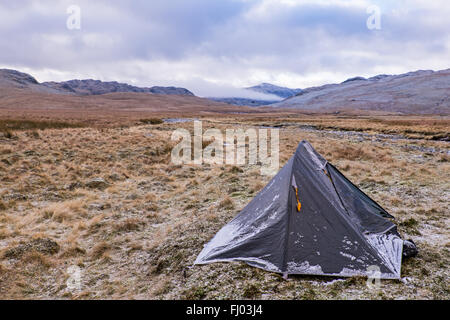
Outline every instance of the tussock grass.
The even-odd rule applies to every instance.
[[[90,254],[92,258],[97,260],[98,259],[108,257],[108,251],[112,248],[110,244],[108,242],[104,241],[102,241],[94,246]]]
[[[221,209],[225,209],[230,210],[234,208],[235,206],[233,200],[228,196],[227,196],[219,203],[218,208]]]
[[[0,132],[9,133],[9,135],[11,131],[21,130],[39,130],[54,129],[75,128],[79,128],[87,126],[81,123],[73,123],[69,122],[57,121],[44,121],[22,120],[0,120]],[[37,132],[33,131],[35,136]]]
[[[149,124],[153,125],[165,123],[164,122],[162,119],[158,118],[151,118],[149,119],[140,119],[139,121],[143,124]]]
[[[165,298],[239,299],[246,298],[294,299],[299,298],[324,299],[432,298],[436,296],[447,298],[441,278],[449,275],[442,243],[448,244],[447,218],[449,169],[446,142],[427,140],[408,142],[384,138],[355,140],[352,135],[339,135],[323,132],[302,130],[298,125],[280,128],[280,164],[284,165],[295,150],[299,141],[305,139],[365,192],[394,215],[403,236],[413,239],[425,254],[403,264],[402,276],[413,277],[414,283],[406,287],[395,282],[383,281],[383,298],[367,290],[363,281],[346,280],[326,285],[331,279],[295,277],[286,283],[278,276],[241,264],[214,264],[189,268],[204,245],[220,228],[231,220],[269,181],[271,177],[261,176],[260,165],[172,165],[170,159],[170,152],[175,143],[170,140],[172,131],[180,127],[192,131],[192,123],[168,124],[150,127],[136,124],[147,115],[129,120],[127,126],[92,128],[88,122],[84,128],[10,130],[16,138],[6,139],[0,134],[0,257],[0,294],[6,298],[129,298],[144,299]],[[292,117],[288,121],[311,121],[316,124],[356,127],[373,132],[390,124],[385,121],[343,119],[341,124],[330,118],[299,119]],[[31,242],[36,239],[49,239],[60,245],[60,252],[53,254],[32,250],[16,258],[2,256],[5,252]],[[254,116],[248,124],[244,117],[229,116],[222,119],[212,118],[204,122],[204,130],[214,127],[221,129],[244,127],[261,123]],[[84,287],[80,293],[71,293],[65,287],[67,266],[77,265],[82,269]],[[89,188],[88,183],[95,178],[102,178],[108,185],[103,188]],[[286,119],[266,118],[264,124],[282,124]],[[399,123],[392,130],[407,130],[411,125]],[[429,132],[444,131],[439,120]]]
[[[118,232],[129,232],[138,230],[141,226],[145,225],[145,223],[141,220],[137,218],[129,218],[125,220],[115,224],[114,226],[114,230]]]

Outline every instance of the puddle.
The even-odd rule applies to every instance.
[[[166,123],[183,123],[197,121],[199,120],[196,118],[166,118],[168,119],[163,119],[163,122]]]

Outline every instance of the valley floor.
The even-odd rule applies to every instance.
[[[203,246],[221,227],[232,219],[269,181],[270,177],[260,175],[260,165],[248,165],[240,167],[221,165],[172,165],[169,159],[174,143],[170,139],[173,131],[180,127],[193,131],[193,122],[143,124],[138,125],[21,130],[0,134],[0,299],[322,299],[449,299],[450,201],[450,144],[444,140],[449,130],[449,121],[398,118],[395,123],[377,119],[293,118],[221,117],[203,118],[203,130],[214,127],[219,129],[273,127],[280,128],[280,161],[282,165],[290,158],[300,141],[306,139],[326,158],[337,167],[352,181],[393,215],[403,237],[415,241],[420,251],[418,257],[405,261],[402,266],[403,281],[382,281],[378,290],[369,289],[364,278],[291,277],[287,282],[278,275],[253,268],[242,263],[220,263],[190,268]],[[75,272],[79,272],[79,286],[72,287]]]

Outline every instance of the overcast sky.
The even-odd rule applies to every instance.
[[[239,95],[239,88],[266,82],[293,88],[301,88],[328,83],[341,82],[350,77],[383,74],[395,74],[422,69],[440,70],[450,68],[450,2],[446,0],[399,0],[395,1],[337,0],[144,0],[123,1],[101,0],[72,0],[68,1],[22,0],[18,1],[0,0],[0,68],[12,68],[32,74],[40,81],[93,78],[108,81],[114,80],[142,86],[171,85],[186,87],[201,96],[216,96]],[[72,4],[81,8],[81,29],[69,29],[66,22],[72,16],[66,12]],[[367,10],[372,4],[380,8],[380,29],[369,29],[366,22],[371,15]]]

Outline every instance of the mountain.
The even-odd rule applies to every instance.
[[[263,83],[258,85],[250,87],[244,88],[245,90],[260,93],[274,96],[280,99],[256,99],[240,97],[213,97],[209,99],[234,105],[243,106],[254,106],[252,107],[268,105],[279,102],[281,99],[285,99],[293,96],[301,92],[301,89],[293,89],[285,87],[282,87],[267,83]]]
[[[267,105],[275,110],[286,109],[313,112],[337,112],[341,110],[368,111],[377,111],[390,113],[417,114],[433,114],[450,115],[450,69],[438,71],[423,70],[397,75],[389,75],[383,74],[368,78],[354,77],[337,84],[330,84],[302,89],[292,89],[280,87],[269,84],[264,84],[244,89],[249,92],[247,98],[237,97],[215,98],[204,99],[198,103],[207,109],[209,104],[213,108],[222,106],[216,102],[224,102],[232,105],[257,107]],[[20,102],[25,93],[40,93],[35,98],[44,99],[44,94],[56,101],[56,96],[92,97],[92,98],[114,94],[114,96],[108,96],[107,100],[123,97],[130,100],[133,94],[138,94],[140,103],[146,105],[144,101],[149,94],[179,96],[179,99],[166,104],[182,105],[181,101],[194,95],[187,89],[171,87],[139,87],[117,82],[105,82],[97,80],[73,80],[62,82],[50,82],[40,83],[31,75],[14,70],[0,69],[0,87],[3,104],[10,95],[12,100]],[[296,91],[295,95],[283,100],[281,96],[285,96]],[[98,100],[88,100],[95,106]],[[267,100],[260,100],[263,96],[267,94]],[[33,103],[39,103],[36,99]]]
[[[3,87],[8,87],[6,86],[12,87],[23,88],[32,85],[39,85],[38,81],[34,78],[28,74],[24,73],[14,70],[4,69],[0,69],[0,85]]]
[[[171,95],[179,95],[194,96],[194,94],[185,88],[153,86],[155,87],[137,87],[123,83],[113,82],[105,82],[98,80],[73,80],[62,82],[48,82],[40,83],[31,75],[14,70],[6,69],[0,69],[0,88],[7,88],[26,89],[35,92],[76,95],[96,95],[119,92],[125,93],[129,92]]]
[[[299,93],[302,92],[302,89],[293,89],[285,87],[282,87],[267,83],[263,83],[261,84],[256,86],[245,88],[249,90],[266,94],[270,94],[275,95],[281,98],[288,98],[294,96]]]
[[[272,107],[315,111],[333,111],[353,109],[360,110],[370,110],[411,114],[450,114],[450,69],[438,71],[423,70],[397,75],[380,75],[369,78],[357,77],[351,78],[339,84],[329,84],[305,89],[296,95],[283,101],[271,105]]]
[[[119,92],[132,92],[141,93],[164,94],[186,95],[193,96],[194,94],[185,88],[169,87],[164,87],[156,86],[148,88],[149,87],[138,87],[123,83],[119,83],[115,81],[109,82],[105,82],[98,80],[86,79],[88,80],[71,80],[63,82],[44,82],[43,85],[56,90],[80,95],[95,95]]]
[[[218,112],[229,113],[252,112],[251,108],[233,106],[228,104],[216,102],[203,98],[197,97],[185,89],[165,87],[140,88],[114,82],[104,82],[92,80],[76,80],[59,83],[55,82],[47,83],[39,83],[33,76],[14,70],[0,69],[0,115],[8,117],[16,117],[22,119],[41,120],[56,119],[94,124],[108,125],[121,123],[127,124],[154,117],[196,117],[200,114],[214,114]]]
[[[59,93],[59,91],[42,85],[33,77],[31,75],[14,70],[6,69],[0,69],[0,88],[21,89],[25,89],[33,92],[54,93]]]

